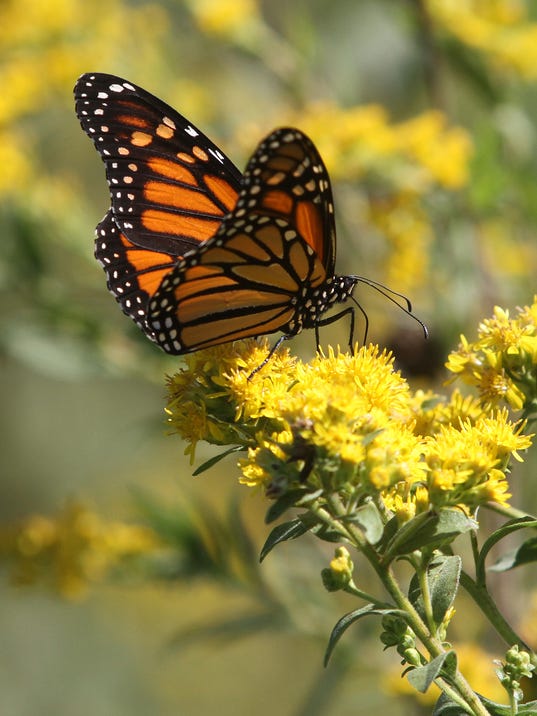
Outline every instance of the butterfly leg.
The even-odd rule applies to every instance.
[[[316,350],[319,351],[320,347],[320,336],[319,331],[318,324],[315,324],[314,328],[315,332]]]
[[[330,325],[348,314],[350,317],[349,340],[348,344],[350,351],[353,352],[354,348],[355,315],[355,308],[351,306],[336,314],[318,321],[315,326],[317,345],[317,349],[319,345],[318,327],[323,326]],[[363,315],[365,320],[365,328],[363,340],[364,344],[366,340],[368,331],[369,323],[367,315],[361,306],[357,303],[359,309]]]
[[[248,377],[249,382],[253,376],[267,364],[272,357],[275,352],[284,341],[294,337],[294,335],[289,334],[284,334],[279,338],[274,345],[270,350],[266,358],[252,371]]]

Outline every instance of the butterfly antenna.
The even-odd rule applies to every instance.
[[[412,313],[412,305],[408,297],[394,290],[387,287],[381,283],[365,277],[359,276],[352,276],[356,281],[367,285],[375,290],[397,306],[407,315],[417,322],[421,326],[426,340],[429,335],[428,329],[424,322],[419,319],[416,315]],[[354,301],[362,313],[367,318],[364,310],[353,296]],[[397,299],[403,300],[403,306]],[[366,331],[367,334],[367,326]]]

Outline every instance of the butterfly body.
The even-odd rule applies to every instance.
[[[118,77],[96,73],[81,76],[75,87],[76,109],[83,128],[92,139],[105,164],[112,206],[97,228],[95,254],[106,272],[108,287],[123,309],[149,337],[168,353],[181,354],[243,338],[282,331],[284,339],[336,319],[323,317],[329,308],[350,298],[359,276],[334,276],[336,241],[333,202],[328,174],[316,147],[300,130],[289,128],[275,130],[259,144],[242,175],[232,162],[195,126],[156,97]],[[341,312],[353,315],[353,307]]]

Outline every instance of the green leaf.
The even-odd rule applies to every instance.
[[[293,520],[281,524],[273,528],[264,544],[260,554],[260,561],[262,561],[276,545],[282,542],[297,538],[310,530],[313,526],[314,522],[306,517],[297,518]]]
[[[236,452],[243,451],[246,449],[242,446],[235,446],[222,453],[212,457],[206,461],[193,472],[193,476],[197,476],[211,468],[223,459],[229,455]]]
[[[436,657],[425,666],[415,668],[408,672],[407,679],[412,686],[421,693],[425,693],[429,687],[439,675],[447,670],[451,673],[456,669],[456,654],[452,650]]]
[[[371,603],[366,606],[348,613],[339,619],[331,633],[325,654],[324,661],[324,665],[327,666],[332,653],[337,643],[346,630],[354,623],[364,616],[373,615],[378,615],[383,616],[387,614],[394,614],[404,616],[404,612],[397,609],[380,609],[376,608]]]
[[[467,716],[470,712],[464,709],[459,705],[455,703],[444,694],[442,694],[438,700],[433,711],[432,716]]]
[[[399,529],[398,519],[394,516],[388,521],[384,527],[383,533],[380,541],[377,546],[380,553],[384,554],[386,550],[388,545],[391,544],[395,536]]]
[[[265,518],[265,523],[269,524],[280,517],[285,512],[290,508],[295,506],[298,501],[304,496],[305,491],[304,487],[299,489],[291,490],[287,492],[275,501],[267,511]]]
[[[526,541],[516,549],[504,555],[493,565],[489,569],[490,571],[503,572],[525,564],[537,561],[537,537],[532,537]]]
[[[537,527],[537,522],[534,517],[528,515],[522,518],[512,520],[506,523],[492,533],[483,544],[476,565],[477,582],[484,581],[485,567],[485,561],[491,549],[502,539],[513,532],[527,527],[532,528]],[[496,571],[505,571],[505,569],[499,569]],[[507,569],[512,567],[505,567]]]
[[[355,510],[349,520],[360,528],[369,544],[376,544],[381,539],[384,528],[384,525],[378,509],[371,500]]]
[[[457,555],[452,556],[442,555],[434,559],[428,566],[426,578],[428,583],[434,622],[437,626],[441,624],[446,613],[453,603],[458,590],[462,563],[461,558]],[[411,581],[409,591],[409,598],[424,619],[425,615],[424,605],[418,577],[414,575]]]
[[[316,535],[320,539],[327,542],[334,543],[341,543],[343,538],[341,532],[327,525],[323,524],[315,524],[311,529],[312,533]]]
[[[451,509],[445,509],[437,513],[422,513],[403,525],[400,530],[396,533],[387,548],[386,554],[392,557],[399,555],[404,555],[416,550],[426,547],[432,549],[440,547],[450,543],[458,536],[468,531],[477,529],[478,525],[476,521],[465,515],[461,510]]]
[[[463,710],[461,706],[456,704],[443,693],[436,703],[432,716],[466,716],[471,712]],[[476,694],[491,716],[512,716],[512,707],[494,702],[478,694]],[[517,712],[518,716],[535,716],[537,713],[537,700],[523,704],[519,704]]]

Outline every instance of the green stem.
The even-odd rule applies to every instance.
[[[315,510],[317,515],[323,519],[328,518],[328,524],[347,537],[352,544],[364,554],[393,600],[400,609],[405,612],[407,623],[428,651],[432,658],[446,653],[442,643],[433,636],[410,601],[401,589],[390,567],[382,564],[379,555],[367,541],[359,528],[354,524],[344,522],[347,512],[343,503],[338,495],[332,495],[327,501],[330,512],[322,508]],[[450,680],[451,684],[469,709],[472,716],[491,716],[461,673],[457,670]]]
[[[446,680],[439,676],[435,681],[436,685],[449,697],[449,699],[462,708],[468,713],[471,713],[468,708],[468,706],[461,698],[457,691]]]
[[[375,597],[360,589],[356,586],[352,580],[351,580],[347,586],[342,590],[348,593],[374,605],[375,608],[380,609],[392,609],[394,605],[389,603],[380,601]]]
[[[420,562],[417,572],[422,595],[425,614],[430,633],[436,634],[436,627],[434,621],[430,591],[429,586],[429,581],[427,578],[427,566]]]

